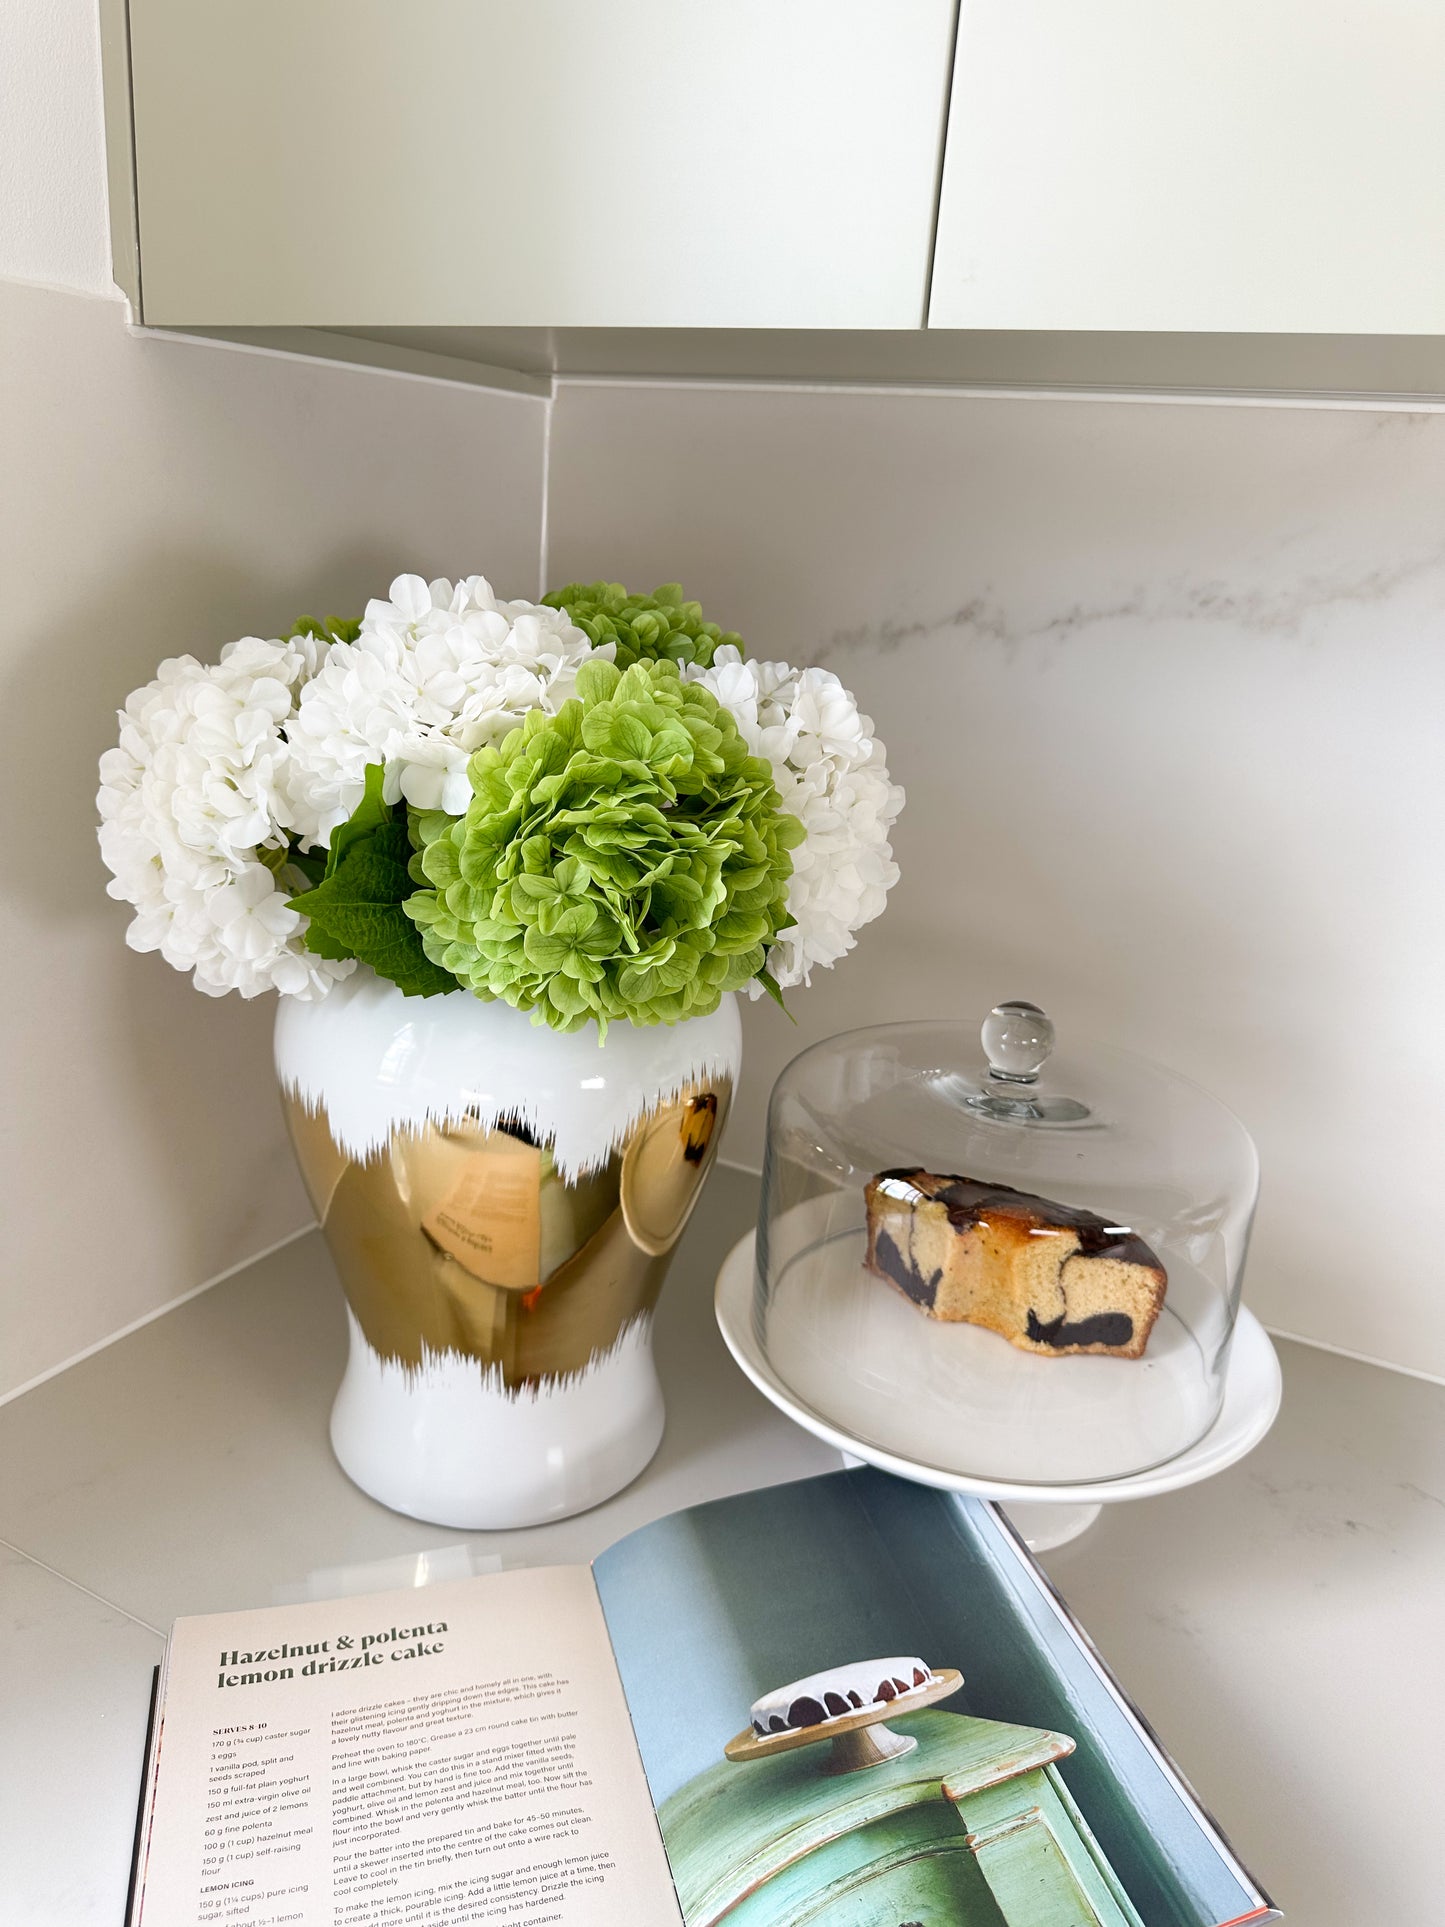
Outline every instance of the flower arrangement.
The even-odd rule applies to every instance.
[[[780,995],[846,954],[897,878],[888,836],[903,804],[867,715],[830,671],[746,660],[741,638],[709,622],[676,584],[634,596],[616,583],[572,584],[536,603],[500,601],[482,576],[430,582],[404,574],[355,621],[305,619],[284,639],[241,638],[208,667],[188,656],[166,661],[119,713],[120,741],[100,759],[100,843],[112,894],[135,908],[126,941],[161,953],[209,994],[320,996],[362,962],[412,996],[469,989],[564,1031],[607,1022],[670,1023],[713,1010],[727,990]]]

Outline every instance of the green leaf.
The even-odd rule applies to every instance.
[[[286,861],[304,876],[313,888],[323,880],[328,859],[326,854],[318,851],[302,849],[293,836]]]
[[[303,939],[306,948],[313,953],[326,959],[336,961],[348,960],[355,956],[354,950],[335,936],[329,935],[319,922],[309,921]],[[298,908],[307,902],[307,896],[291,900],[291,907]]]
[[[333,960],[355,957],[409,995],[428,996],[457,989],[457,978],[432,961],[424,947],[422,931],[403,906],[415,888],[408,868],[412,851],[404,814],[394,811],[381,800],[382,765],[368,766],[365,792],[352,817],[333,832],[324,878],[316,887],[290,900],[290,906],[308,918],[304,941],[311,952]]]
[[[332,832],[325,875],[328,879],[334,875],[342,859],[362,840],[368,838],[392,822],[392,810],[383,800],[384,766],[381,762],[366,766],[364,778],[364,793],[349,819]]]
[[[796,1023],[796,1020],[786,1006],[781,988],[771,976],[765,967],[757,973],[754,979],[792,1022]]]

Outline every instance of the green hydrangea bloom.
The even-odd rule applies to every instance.
[[[741,637],[703,619],[701,604],[684,599],[681,584],[663,584],[650,595],[630,595],[621,583],[598,582],[591,584],[573,584],[544,596],[544,604],[565,611],[573,622],[587,634],[594,647],[611,641],[616,644],[615,661],[623,670],[640,660],[663,660],[709,667],[717,647],[729,643],[745,654]]]
[[[414,893],[405,902],[429,957],[484,999],[502,999],[562,1031],[623,1018],[640,1025],[674,1022],[713,1011],[724,993],[765,974],[767,952],[786,916],[786,890],[803,825],[781,807],[769,764],[750,755],[730,713],[703,687],[684,683],[673,663],[641,661],[624,671],[594,658],[577,675],[578,694],[553,718],[535,710],[497,746],[480,749],[468,765],[474,798],[463,818],[420,812],[412,819]]]

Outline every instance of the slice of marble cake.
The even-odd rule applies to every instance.
[[[917,1170],[898,1169],[882,1172],[867,1184],[867,1267],[935,1319],[970,1322],[996,1332],[1021,1349],[1044,1355],[1091,1353],[1138,1359],[1142,1355],[1165,1296],[1166,1272],[1144,1240],[1095,1213],[1001,1185]]]

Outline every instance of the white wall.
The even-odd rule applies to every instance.
[[[95,839],[95,760],[115,735],[114,710],[168,653],[212,658],[234,635],[275,632],[301,613],[355,612],[402,567],[432,573],[487,570],[514,595],[535,592],[547,406],[539,401],[131,334],[110,274],[96,0],[9,0],[0,11],[0,725],[5,834],[0,840],[0,1046],[7,1126],[0,1190],[7,1254],[0,1280],[0,1397],[308,1223],[310,1214],[290,1158],[270,1070],[271,1001],[207,1000],[157,958],[125,949],[126,909],[107,899]]]
[[[0,1025],[8,1139],[2,1167],[6,1262],[0,1277],[0,1396],[305,1224],[309,1217],[282,1128],[269,1061],[270,1000],[206,999],[159,959],[125,949],[126,908],[107,899],[95,839],[95,760],[114,735],[116,705],[170,653],[212,659],[232,636],[275,633],[301,613],[355,612],[403,566],[431,574],[485,568],[516,594],[535,592],[545,402],[130,334],[120,302],[0,282],[0,767],[6,833],[0,839]]]
[[[727,1152],[756,1161],[766,1094],[781,1064],[812,1040],[850,1025],[937,1012],[973,1020],[1002,996],[1042,1001],[1064,1030],[1122,1041],[1195,1077],[1238,1109],[1260,1141],[1265,1183],[1246,1295],[1275,1326],[1433,1373],[1445,1373],[1445,1307],[1433,1258],[1445,1124],[1445,889],[1445,526],[1445,418],[1311,410],[577,384],[557,400],[550,509],[551,580],[612,575],[640,588],[677,577],[758,654],[831,665],[871,709],[910,798],[895,844],[904,880],[853,956],[795,998],[796,1030],[766,1003],[750,1010],[744,1091]]]

